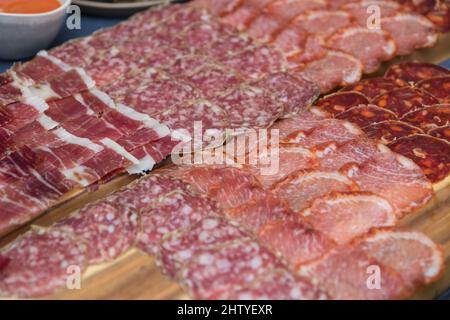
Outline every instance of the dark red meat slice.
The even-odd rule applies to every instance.
[[[450,103],[450,76],[441,77],[433,78],[421,81],[417,83],[417,87],[421,88],[431,94],[435,97],[442,103]]]
[[[372,99],[379,95],[392,91],[395,89],[401,88],[407,85],[403,80],[398,79],[394,79],[396,80],[379,77],[373,78],[363,80],[356,84],[344,87],[341,91],[355,91],[359,92],[363,94],[370,99]]]
[[[441,77],[450,75],[450,71],[443,67],[434,64],[421,62],[403,62],[391,66],[385,73],[385,77],[393,79],[400,79],[406,82],[410,82],[414,83],[419,81],[437,77]]]
[[[405,122],[399,121],[385,121],[376,123],[369,125],[362,130],[371,138],[379,140],[381,143],[386,144],[390,143],[400,138],[408,136],[408,135],[424,133],[420,128],[411,125]]]
[[[375,105],[370,104],[368,105],[361,105],[353,107],[342,113],[336,116],[336,118],[346,120],[356,124],[360,127],[363,128],[371,124],[389,120],[396,120],[398,119],[395,113],[387,109],[381,108]]]
[[[422,130],[427,131],[434,128],[446,126],[450,124],[450,104],[442,104],[440,105],[428,106],[420,110],[412,111],[406,114],[402,117],[402,121],[406,122],[421,128]]]
[[[328,95],[322,98],[313,105],[333,115],[338,115],[343,112],[353,107],[360,105],[365,105],[369,104],[369,100],[362,94],[358,92],[348,91],[350,92],[339,92]]]
[[[450,141],[450,125],[442,127],[433,129],[432,129],[428,131],[428,134],[437,138],[439,138],[447,140],[449,143]],[[419,131],[418,133],[420,133]]]

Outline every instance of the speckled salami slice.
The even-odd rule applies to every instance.
[[[446,76],[444,77],[439,77],[421,81],[417,83],[417,87],[418,87],[428,92],[438,99],[442,103],[450,103],[450,76]]]
[[[248,36],[244,34],[240,33],[234,34],[227,34],[206,46],[204,48],[202,52],[206,55],[213,57],[219,61],[223,61],[229,58],[229,57],[247,49],[250,47],[254,46],[254,41]]]
[[[450,169],[450,143],[442,139],[438,139],[428,135],[418,134],[409,136],[398,139],[394,142],[388,145],[392,150],[412,160],[422,169],[425,174],[433,183],[437,183],[444,179],[449,175]]]
[[[274,37],[272,43],[282,51],[288,57],[299,54],[306,54],[304,51],[308,37],[308,32],[304,30],[291,25],[287,25],[287,26],[278,32]]]
[[[326,36],[332,34],[338,30],[350,25],[352,22],[352,16],[348,12],[337,10],[332,11],[330,10],[311,10],[313,11],[308,11],[300,15],[296,16],[294,20],[290,24],[298,28],[306,30],[310,34],[317,34],[321,36]]]
[[[447,76],[450,75],[450,71],[443,67],[433,64],[421,62],[403,62],[391,66],[385,73],[385,77],[393,79],[400,79],[406,82],[414,83],[419,81],[437,77]]]
[[[361,105],[353,107],[346,111],[336,116],[337,120],[338,119],[346,120],[358,125],[359,127],[363,128],[371,124],[389,120],[396,120],[398,119],[395,113],[387,109],[382,108],[375,105],[370,104],[368,105]]]
[[[444,139],[450,142],[450,125],[448,125],[446,126],[429,130],[428,133],[428,134],[437,138]]]
[[[371,138],[379,140],[381,143],[386,144],[390,143],[400,138],[408,136],[408,135],[424,133],[420,128],[414,126],[402,121],[390,120],[392,121],[384,121],[376,123],[369,125],[362,130]]]
[[[347,86],[341,89],[341,91],[355,91],[359,92],[363,94],[370,99],[372,99],[377,96],[394,90],[403,87],[407,85],[403,80],[397,79],[394,80],[381,77],[373,78],[363,80],[358,83],[353,85]]]
[[[358,190],[357,185],[347,177],[336,172],[316,171],[298,171],[285,180],[276,185],[273,190],[274,194],[279,198],[285,201],[293,211],[299,211],[309,207],[314,199],[329,193],[333,191],[340,192],[354,191]]]
[[[313,105],[333,115],[338,115],[343,112],[353,107],[360,105],[365,105],[369,104],[369,100],[362,94],[358,92],[348,91],[350,92],[339,92],[328,95],[322,98]]]
[[[80,272],[84,271],[87,261],[86,255],[87,251],[86,247],[84,243],[69,233],[56,229],[51,229],[35,228],[25,234],[17,239],[9,246],[1,251],[0,256],[9,261],[0,271],[0,295],[5,296],[32,297],[38,297],[50,294],[59,289],[62,289],[67,284],[70,267],[77,268]]]
[[[315,230],[318,230],[334,241],[339,244],[347,243],[357,236],[364,234],[372,228],[386,227],[395,225],[397,220],[395,214],[394,209],[389,202],[382,198],[371,193],[357,192],[349,193],[334,193],[315,199],[309,208],[308,208],[299,213]]]
[[[173,232],[179,229],[188,227],[193,224],[201,220],[205,217],[214,213],[216,209],[215,205],[210,200],[183,192],[178,191],[167,195],[161,199],[151,207],[146,209],[141,212],[142,230],[138,237],[138,247],[142,250],[150,254],[155,254],[158,250],[159,243],[166,234]]]
[[[276,268],[283,267],[281,262],[271,253],[256,242],[247,240],[248,241],[238,241],[208,249],[199,251],[186,267],[181,272],[182,283],[187,290],[194,299],[215,299],[227,292],[232,292],[243,287],[260,276],[268,273]]]
[[[223,37],[226,33],[230,31],[230,28],[227,28],[227,26],[214,20],[210,20],[205,22],[198,22],[191,25],[187,27],[181,35],[183,44],[192,50],[196,51],[214,42]]]
[[[287,22],[279,17],[273,15],[268,13],[263,13],[253,19],[246,30],[247,33],[254,38],[264,43],[271,42],[278,31],[282,29]]]
[[[278,220],[268,223],[261,228],[259,234],[260,243],[265,246],[282,257],[294,268],[298,265],[319,258],[336,245],[334,242],[318,231],[311,228],[304,223],[299,221]]]
[[[232,241],[250,239],[251,235],[235,223],[219,217],[208,217],[187,228],[170,234],[162,240],[159,249],[158,260],[158,264],[162,269],[165,274],[174,279],[178,278],[178,274],[185,264],[195,257],[197,252],[215,245],[222,244]]]
[[[442,105],[427,106],[420,110],[412,111],[406,114],[402,117],[402,121],[406,122],[421,128],[425,131],[435,128],[445,126],[450,124],[450,104],[440,104]]]
[[[235,27],[240,31],[245,30],[252,21],[260,14],[260,10],[253,6],[246,3],[244,3],[237,8],[237,9],[230,13],[222,17],[222,21]]]
[[[422,109],[424,106],[437,104],[438,100],[431,95],[422,90],[408,87],[397,89],[380,95],[375,97],[372,101],[373,104],[378,106],[389,110],[394,112],[398,117],[402,117],[406,113],[420,109]]]
[[[303,40],[302,50],[296,53],[289,55],[287,59],[288,61],[288,69],[294,72],[301,70],[309,63],[321,59],[325,58],[328,54],[329,50],[326,45],[322,37],[315,35],[307,34],[306,40]]]

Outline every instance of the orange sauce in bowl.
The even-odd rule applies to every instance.
[[[32,14],[49,12],[54,10],[61,6],[61,2],[58,0],[0,0],[0,13],[26,14]]]

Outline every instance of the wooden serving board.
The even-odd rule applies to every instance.
[[[149,256],[136,249],[132,249],[113,262],[105,264],[89,267],[82,278],[81,289],[77,290],[64,290],[45,298],[54,299],[189,299],[180,286],[162,275],[155,263],[154,257]],[[426,206],[404,218],[400,223],[401,226],[410,227],[423,232],[443,247],[445,254],[446,269],[442,277],[436,282],[419,289],[412,299],[431,299],[446,291],[450,286],[450,185],[438,191]],[[47,226],[81,208],[88,203],[103,198],[108,194],[130,183],[139,177],[123,175],[104,185],[94,192],[86,192],[50,210],[28,224],[1,238],[0,239],[0,247],[2,247],[29,229],[31,224],[42,226]],[[438,63],[450,58],[450,34],[442,35],[437,46],[431,49],[421,50],[410,56],[396,59],[385,65],[377,74],[381,74],[390,64],[405,60],[417,60]]]

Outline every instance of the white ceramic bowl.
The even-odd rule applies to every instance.
[[[62,25],[65,21],[67,7],[70,5],[71,0],[60,0],[61,6],[52,11],[36,14],[20,14],[0,13],[0,59],[15,60],[30,57],[37,53],[39,50],[46,49],[56,37]]]

